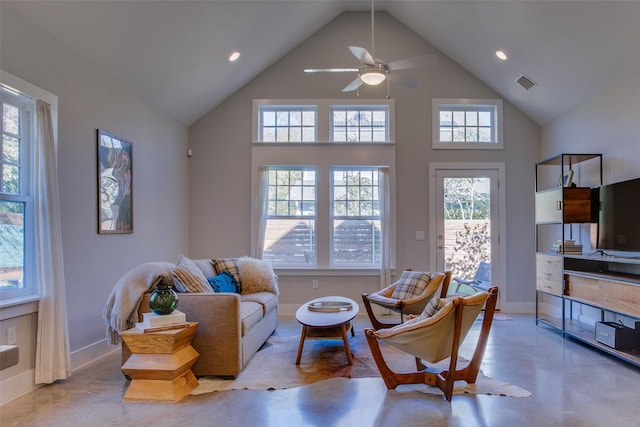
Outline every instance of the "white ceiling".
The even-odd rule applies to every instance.
[[[369,10],[370,0],[333,0],[121,1],[3,1],[3,7],[8,6],[187,125],[191,124],[344,11]],[[375,10],[385,10],[473,74],[540,124],[546,123],[614,82],[640,72],[640,1],[535,1],[377,0]],[[514,81],[524,73],[539,84],[527,92]],[[226,59],[230,52],[237,49],[243,54],[239,61],[231,65]],[[494,53],[500,47],[510,56],[507,62],[497,60]]]

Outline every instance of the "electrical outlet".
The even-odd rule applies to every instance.
[[[318,281],[317,279],[313,279],[312,282],[312,288],[314,289],[318,289]]]
[[[16,327],[8,327],[6,330],[7,345],[14,345],[17,343],[16,332]]]

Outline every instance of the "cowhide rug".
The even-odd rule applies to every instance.
[[[300,365],[294,365],[300,336],[271,336],[262,348],[256,353],[236,379],[225,379],[214,377],[199,377],[200,386],[190,394],[202,394],[217,391],[250,389],[269,390],[293,388],[332,378],[344,377],[349,378],[371,378],[380,376],[362,331],[358,331],[355,337],[349,337],[353,358],[353,366],[348,366],[342,340],[306,339]],[[476,384],[470,385],[463,381],[456,384],[454,394],[470,393],[518,397],[528,397],[532,395],[529,391],[513,385],[489,378],[480,371]],[[381,349],[390,367],[399,372],[415,371],[415,362],[413,357],[382,342]],[[426,393],[443,394],[438,388],[425,385],[406,386]]]

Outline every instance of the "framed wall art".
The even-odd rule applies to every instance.
[[[132,162],[132,143],[117,136],[98,129],[97,134],[98,206],[98,234],[128,234],[133,233],[133,185]]]

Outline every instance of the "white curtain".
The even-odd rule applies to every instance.
[[[263,255],[265,234],[267,218],[268,183],[268,167],[264,166],[259,168],[258,177],[258,186],[255,203],[256,208],[254,214],[254,225],[256,223],[254,241],[254,246],[252,251],[252,255],[254,258],[261,259]]]
[[[35,370],[35,384],[51,383],[59,379],[67,378],[71,371],[63,263],[56,152],[50,107],[46,102],[36,101],[36,127],[33,193],[34,204],[36,276],[40,287]]]
[[[380,278],[380,287],[381,289],[390,284],[391,276],[391,234],[390,229],[391,225],[390,212],[390,200],[389,167],[381,167],[379,170],[379,198],[380,206],[381,228],[381,255]]]

